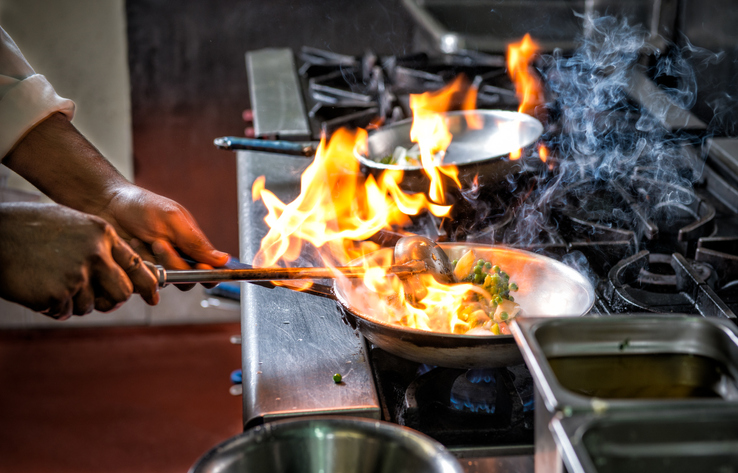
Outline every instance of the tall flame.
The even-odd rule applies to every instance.
[[[268,211],[265,221],[271,229],[262,241],[260,249],[254,259],[254,266],[268,267],[276,265],[280,259],[290,262],[299,258],[305,241],[319,248],[326,246],[333,260],[326,263],[344,263],[377,247],[373,244],[363,241],[384,228],[409,223],[408,215],[415,215],[425,209],[438,216],[447,216],[451,207],[432,203],[422,194],[407,195],[398,187],[403,175],[402,171],[384,171],[377,180],[373,176],[363,177],[359,168],[359,163],[353,156],[353,149],[367,140],[366,131],[360,129],[355,132],[342,129],[336,131],[328,144],[322,139],[314,160],[301,176],[301,193],[293,202],[286,204],[265,188],[263,179],[257,179],[252,188],[253,198],[262,200]]]
[[[445,203],[445,197],[443,175],[448,176],[460,189],[461,185],[458,179],[458,169],[454,166],[441,166],[444,155],[453,138],[441,113],[459,106],[464,110],[473,110],[476,105],[477,90],[469,84],[463,75],[459,75],[455,80],[441,90],[410,95],[410,105],[413,115],[413,121],[410,134],[411,141],[419,145],[422,167],[430,180],[429,195],[434,202]],[[478,119],[473,114],[469,116],[468,123],[470,127],[479,127]],[[457,106],[454,102],[459,102]]]
[[[532,115],[536,107],[544,103],[542,84],[530,66],[531,61],[540,49],[537,43],[527,33],[520,42],[508,45],[507,60],[508,72],[515,85],[516,90],[520,103],[518,111],[524,113]]]
[[[406,225],[410,216],[426,211],[438,216],[448,216],[452,207],[444,204],[444,180],[450,180],[460,187],[457,167],[443,164],[442,159],[453,137],[440,113],[456,108],[473,109],[476,104],[476,89],[459,77],[441,91],[410,96],[410,104],[414,114],[410,138],[419,145],[422,166],[432,182],[427,197],[424,193],[406,194],[399,188],[404,174],[399,170],[384,171],[378,177],[362,175],[353,151],[366,149],[368,136],[365,130],[349,131],[341,128],[334,133],[329,142],[322,138],[314,160],[301,175],[301,193],[294,201],[287,204],[266,188],[264,177],[256,180],[252,188],[252,198],[263,202],[268,211],[265,221],[270,229],[253,261],[254,266],[267,267],[298,260],[307,242],[319,249],[326,265],[345,264],[377,249],[377,245],[365,240],[382,229]],[[385,314],[397,314],[397,319],[390,322],[421,329],[463,333],[479,324],[481,320],[461,311],[473,297],[481,307],[491,296],[473,284],[442,285],[427,274],[414,277],[424,290],[422,296],[414,291],[411,298],[405,296],[405,285],[409,283],[386,273],[384,269],[392,264],[391,250],[386,261],[364,259],[367,271],[363,280],[343,281],[370,293],[367,298],[378,302],[378,307],[386,309]],[[467,119],[467,127],[480,127],[479,118],[472,114]]]

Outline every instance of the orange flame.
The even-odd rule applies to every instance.
[[[402,171],[384,171],[377,180],[373,176],[363,177],[359,168],[359,163],[353,156],[354,147],[366,141],[366,131],[360,129],[355,132],[339,129],[326,146],[325,139],[321,140],[315,159],[301,176],[301,194],[291,203],[285,204],[266,188],[262,179],[257,179],[251,192],[263,201],[268,211],[265,221],[270,228],[253,262],[255,266],[267,267],[276,265],[280,259],[290,262],[299,258],[305,241],[319,248],[325,247],[330,257],[326,264],[344,263],[376,248],[375,244],[363,241],[384,228],[410,223],[407,215],[414,215],[426,209],[438,216],[447,216],[451,207],[432,203],[422,194],[407,195],[398,187],[403,175]]]
[[[515,85],[516,90],[520,103],[518,111],[524,113],[532,115],[536,107],[544,103],[543,94],[543,90],[540,81],[530,66],[530,62],[540,49],[537,43],[533,41],[529,34],[526,34],[520,42],[508,45],[508,55],[507,60],[508,72]]]
[[[541,144],[538,149],[540,160],[545,163],[546,163],[549,155],[549,152],[547,148],[542,144]]]
[[[414,283],[423,287],[425,294],[416,301],[407,294],[405,284],[396,276],[386,274],[382,268],[391,264],[391,252],[384,251],[370,256],[365,262],[372,268],[366,272],[363,283],[353,282],[348,290],[357,291],[356,301],[365,301],[368,306],[361,309],[381,315],[379,319],[388,323],[423,330],[450,333],[465,333],[489,319],[483,312],[488,312],[492,301],[491,295],[479,286],[469,283],[464,283],[447,285],[436,281],[432,276],[425,274],[418,276]]]
[[[458,168],[452,165],[440,166],[446,151],[452,140],[452,135],[440,113],[459,107],[464,110],[472,110],[476,107],[477,91],[475,87],[470,87],[468,82],[463,75],[459,75],[452,83],[437,91],[410,95],[410,107],[413,113],[413,121],[410,134],[411,141],[419,145],[422,166],[430,181],[429,195],[434,202],[445,203],[445,191],[442,175],[448,176],[460,189],[461,185],[458,179]],[[468,124],[472,129],[481,127],[481,119],[472,114],[467,117]],[[454,104],[459,101],[459,105]]]
[[[399,187],[404,172],[397,170],[384,171],[378,177],[362,175],[353,153],[367,150],[367,131],[360,129],[354,132],[343,129],[337,130],[327,144],[325,138],[321,141],[314,160],[301,176],[301,193],[293,202],[286,204],[269,191],[263,176],[255,181],[251,191],[254,200],[261,199],[268,211],[265,221],[270,229],[253,261],[254,266],[265,267],[276,266],[280,261],[289,263],[299,259],[306,242],[319,249],[326,265],[342,265],[377,249],[377,244],[364,241],[382,229],[409,224],[408,216],[427,211],[439,217],[449,215],[451,207],[444,204],[444,176],[460,187],[456,166],[442,166],[442,158],[453,137],[440,113],[454,108],[473,109],[476,104],[476,90],[460,77],[441,91],[410,96],[413,117],[411,139],[419,145],[423,168],[431,180],[429,193],[406,194]],[[405,294],[405,283],[384,270],[392,264],[392,252],[388,251],[386,261],[368,258],[364,260],[367,271],[363,280],[343,281],[369,293],[367,300],[377,301],[386,314],[396,314],[396,319],[390,322],[425,330],[464,333],[479,324],[480,319],[462,311],[473,297],[476,307],[489,309],[490,294],[472,284],[442,285],[427,274],[411,278],[424,288],[421,295],[414,291],[412,298]],[[466,121],[469,127],[475,127],[473,116]]]

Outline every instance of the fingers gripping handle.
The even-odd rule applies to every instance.
[[[166,274],[166,269],[162,266],[153,264],[153,263],[146,261],[144,264],[155,277],[159,286],[159,287],[163,287],[167,285]]]

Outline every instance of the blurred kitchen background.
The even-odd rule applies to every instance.
[[[683,44],[687,39],[696,46],[725,54],[720,62],[700,65],[697,72],[698,98],[692,111],[704,121],[716,125],[721,133],[733,133],[736,112],[738,33],[725,11],[738,7],[735,1],[660,0],[612,2],[597,0],[524,0],[515,2],[495,0],[374,0],[365,2],[276,0],[268,2],[228,0],[199,1],[147,0],[0,0],[0,22],[20,47],[36,71],[47,76],[60,95],[73,99],[78,107],[74,123],[124,175],[137,184],[183,203],[193,214],[217,248],[238,255],[236,176],[234,154],[214,148],[214,137],[244,134],[242,112],[250,107],[244,53],[266,47],[290,47],[295,52],[307,46],[358,56],[370,48],[376,53],[400,55],[421,50],[452,53],[456,49],[499,50],[526,32],[550,47],[570,45],[580,26],[573,12],[595,11],[625,14],[672,41]],[[184,294],[170,288],[163,290],[163,304],[150,309],[135,297],[116,313],[75,319],[74,324],[152,324],[239,319],[236,309],[228,303],[216,307],[200,289]],[[0,326],[22,327],[59,325],[17,306],[1,304]],[[0,175],[2,196],[5,200],[42,199],[28,184],[4,169]],[[694,61],[703,61],[705,57],[695,54]]]

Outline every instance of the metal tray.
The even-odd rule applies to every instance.
[[[680,315],[633,314],[624,316],[589,317],[552,319],[534,318],[519,318],[510,326],[535,382],[535,426],[536,468],[545,471],[563,471],[562,458],[549,429],[549,422],[559,413],[566,417],[579,414],[601,415],[612,412],[650,413],[662,410],[696,409],[707,410],[724,408],[731,405],[738,409],[738,331],[734,323],[728,320]]]
[[[715,410],[688,409],[645,413],[615,413],[602,417],[592,414],[576,415],[568,418],[558,415],[552,419],[550,427],[556,442],[563,454],[563,459],[569,473],[606,473],[617,472],[646,473],[711,472],[738,471],[738,409],[726,408]]]

